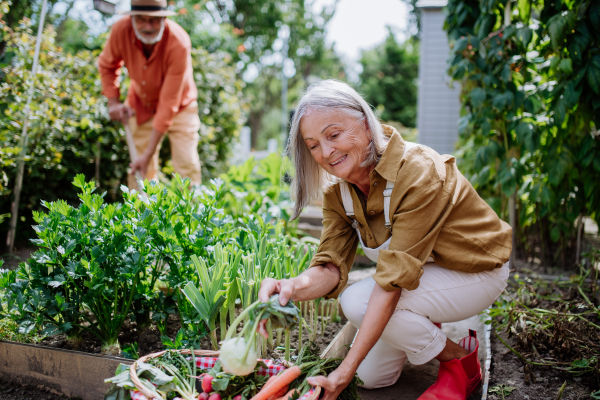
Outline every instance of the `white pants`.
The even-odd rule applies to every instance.
[[[390,386],[398,380],[407,358],[414,365],[424,364],[437,356],[446,346],[446,336],[433,322],[440,323],[455,322],[469,318],[481,312],[490,306],[504,290],[508,277],[508,262],[502,267],[489,272],[471,273],[453,271],[434,264],[425,264],[419,287],[413,291],[403,290],[395,311],[378,341],[361,364],[357,372],[359,376],[364,382],[364,387],[369,389]],[[355,327],[359,328],[366,312],[369,298],[376,283],[372,278],[367,278],[347,288],[341,295],[340,302],[344,314]]]

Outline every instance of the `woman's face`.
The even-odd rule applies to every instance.
[[[325,171],[337,177],[353,183],[358,182],[370,173],[369,169],[360,166],[365,159],[366,153],[370,143],[370,133],[367,128],[365,119],[357,119],[340,110],[319,110],[309,109],[300,122],[300,132],[314,159]]]

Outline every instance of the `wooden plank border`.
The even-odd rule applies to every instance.
[[[104,379],[114,376],[115,370],[120,363],[131,364],[131,360],[118,357],[113,357],[28,344],[24,344],[7,341],[0,341],[0,377],[11,382],[43,388],[57,394],[61,394],[71,397],[78,397],[84,400],[101,400],[110,386],[104,383]]]
[[[326,358],[330,357],[337,358],[342,358],[347,355],[349,350],[349,346],[353,341],[358,331],[350,322],[347,322],[345,326],[341,329],[321,355],[321,358]]]

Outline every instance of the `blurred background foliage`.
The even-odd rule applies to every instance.
[[[382,44],[370,50],[363,52],[360,62],[363,68],[361,73],[359,90],[369,104],[373,105],[378,111],[378,116],[385,121],[394,121],[408,128],[416,128],[417,98],[417,87],[419,52],[418,41],[412,39],[399,44],[391,28],[388,27],[388,36]]]
[[[577,246],[583,227],[583,217],[589,216],[600,223],[600,138],[598,128],[600,124],[600,2],[585,0],[553,1],[449,0],[445,25],[452,48],[447,69],[452,78],[461,83],[463,115],[459,122],[460,139],[458,157],[461,171],[467,175],[477,190],[504,219],[509,217],[509,197],[514,196],[518,222],[516,247],[520,257],[531,260],[538,258],[545,265],[571,265],[576,258]]]
[[[100,50],[88,50],[83,46],[66,47],[73,52],[61,48],[54,24],[48,24],[45,30],[40,55],[39,68],[32,102],[24,183],[20,202],[18,239],[22,244],[31,235],[32,211],[41,209],[40,199],[64,199],[71,202],[77,201],[76,193],[69,186],[75,174],[82,173],[98,182],[100,190],[107,191],[107,201],[119,200],[120,193],[119,187],[125,180],[129,158],[122,125],[109,120],[96,66],[96,61]],[[241,93],[243,83],[236,73],[230,54],[222,51],[211,53],[201,48],[193,50],[194,75],[199,91],[199,114],[202,122],[201,139],[198,150],[203,163],[204,178],[217,176],[227,170],[227,161],[244,120],[244,103]],[[16,172],[16,163],[19,156],[24,107],[30,82],[29,78],[34,51],[35,37],[32,32],[32,22],[26,18],[12,28],[6,24],[2,25],[6,47],[1,59],[0,94],[0,164],[0,216],[0,238],[6,234]],[[162,159],[166,174],[170,173],[169,156],[168,152]],[[104,43],[106,33],[93,40]]]

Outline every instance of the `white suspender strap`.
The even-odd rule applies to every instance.
[[[340,183],[340,190],[343,204],[346,215],[354,219],[354,215],[355,215],[353,207],[353,202],[348,183],[345,180]]]
[[[384,208],[385,226],[386,228],[391,229],[392,225],[390,219],[390,199],[394,186],[394,182],[388,181],[387,180],[386,187],[383,193],[384,199]]]

